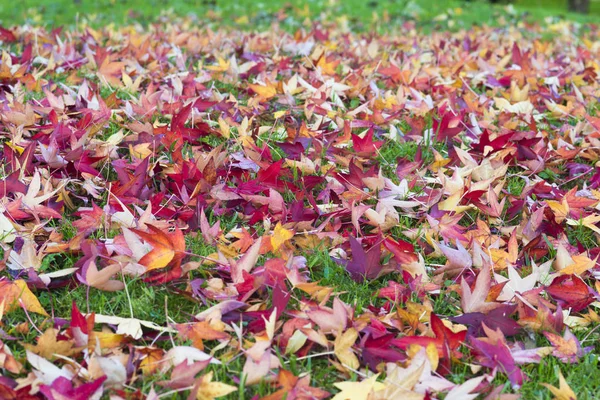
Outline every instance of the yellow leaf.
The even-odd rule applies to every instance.
[[[223,118],[219,117],[218,122],[221,134],[222,134],[222,136],[228,139],[230,136],[230,127],[229,125]]]
[[[554,395],[554,400],[576,400],[577,398],[575,394],[569,386],[561,372],[559,370],[559,389],[551,385],[546,383],[542,383],[542,385],[549,389]]]
[[[356,356],[352,351],[351,347],[355,342],[358,337],[358,332],[354,328],[350,328],[345,332],[337,337],[334,344],[334,353],[341,363],[346,366],[352,369],[357,369],[360,365],[358,360]]]
[[[426,395],[413,391],[414,387],[418,384],[420,379],[427,364],[424,359],[420,360],[412,360],[408,368],[403,368],[395,363],[387,363],[386,368],[385,389],[376,393],[373,400],[401,399],[404,400],[423,400]]]
[[[337,66],[340,64],[340,61],[334,61],[330,62],[326,59],[325,55],[319,59],[319,60],[316,66],[320,68],[322,73],[326,75],[334,75],[336,71]]]
[[[206,66],[205,68],[212,71],[219,72],[225,72],[229,70],[230,66],[230,61],[227,60],[227,61],[220,57],[218,57],[218,65],[214,66]]]
[[[583,254],[571,256],[573,263],[568,265],[559,272],[562,274],[574,274],[579,276],[590,269],[594,267],[596,263],[596,259],[592,260]]]
[[[333,288],[325,286],[321,286],[316,282],[311,282],[307,283],[300,283],[295,286],[296,288],[301,290],[309,294],[313,298],[320,302],[324,301],[326,299],[330,296],[333,291]]]
[[[229,394],[238,390],[236,387],[220,382],[212,382],[213,372],[211,371],[205,375],[200,378],[198,385],[198,389],[196,395],[196,400],[213,400],[217,398],[225,396]]]
[[[267,100],[273,97],[277,94],[276,86],[269,84],[267,81],[267,85],[263,85],[253,84],[248,85],[250,89],[252,89],[261,99],[266,100]]]
[[[55,355],[70,356],[77,353],[82,349],[74,347],[75,345],[74,340],[58,340],[57,336],[59,333],[58,329],[48,328],[43,334],[38,337],[36,345],[28,344],[24,344],[24,347],[28,350],[46,359],[51,361],[55,359]]]
[[[294,236],[294,231],[285,229],[282,225],[278,222],[271,237],[271,244],[274,251],[277,251],[283,244]]]
[[[288,110],[279,110],[281,111],[276,111],[273,115],[275,119],[278,119],[288,114]]]
[[[335,395],[332,400],[368,400],[373,393],[385,389],[385,385],[376,381],[379,374],[377,374],[360,382],[352,382],[350,381],[337,383],[333,384],[342,391]]]
[[[0,280],[0,300],[5,306],[8,312],[20,308],[19,302],[21,302],[27,310],[33,312],[46,316],[48,316],[47,312],[42,307],[37,298],[29,289],[25,281],[20,279],[13,282],[6,280]]]
[[[556,223],[562,223],[569,214],[569,205],[564,198],[562,202],[551,200],[547,200],[546,202],[553,212],[555,216]]]

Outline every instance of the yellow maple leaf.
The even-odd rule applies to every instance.
[[[324,75],[334,75],[336,71],[337,66],[340,64],[340,60],[330,61],[324,56],[322,56],[319,60],[317,64],[317,67],[319,67]]]
[[[372,393],[385,389],[385,385],[376,381],[379,374],[377,374],[360,382],[353,382],[349,381],[343,382],[338,382],[333,385],[342,391],[335,395],[331,400],[365,400],[369,399]]]
[[[360,365],[358,360],[356,356],[352,351],[351,347],[356,341],[358,337],[358,332],[353,328],[349,328],[347,331],[341,334],[335,339],[334,348],[334,353],[341,363],[346,366],[352,369],[357,369]]]
[[[559,370],[559,389],[551,385],[546,383],[542,383],[542,385],[549,389],[554,395],[554,400],[576,400],[577,398],[575,394],[566,381],[564,377]]]
[[[573,263],[568,265],[559,272],[562,274],[574,274],[579,276],[595,266],[597,258],[593,260],[589,258],[583,254],[571,256]]]
[[[212,382],[213,373],[212,371],[201,377],[197,387],[196,398],[198,400],[213,400],[217,398],[225,396],[229,394],[238,390],[236,387],[220,382]]]
[[[283,244],[294,236],[294,231],[286,229],[278,222],[271,237],[271,244],[274,251],[277,251]]]
[[[276,86],[267,81],[266,85],[250,84],[248,85],[250,89],[252,89],[261,99],[266,100],[267,100],[273,97],[277,94]]]
[[[28,350],[48,360],[55,360],[55,355],[70,356],[79,352],[82,348],[76,348],[73,340],[60,340],[56,337],[59,333],[58,329],[48,328],[43,334],[38,337],[36,345],[28,344],[24,344],[24,347]]]
[[[206,66],[205,68],[212,71],[219,72],[225,72],[229,70],[230,66],[230,61],[224,59],[220,57],[218,57],[218,65]]]
[[[551,200],[547,200],[546,202],[553,212],[555,216],[556,223],[562,223],[568,215],[570,210],[569,206],[566,200],[564,198],[561,202]]]
[[[43,308],[37,298],[28,287],[25,281],[20,279],[12,282],[7,280],[0,280],[0,300],[5,306],[6,311],[11,311],[19,308],[21,303],[27,310],[33,312],[46,316],[49,316]]]

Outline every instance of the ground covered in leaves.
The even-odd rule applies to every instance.
[[[8,399],[166,398],[311,399],[431,399],[593,398],[600,389],[599,353],[600,249],[600,118],[596,118],[600,45],[597,27],[562,22],[513,28],[473,28],[468,31],[423,33],[410,22],[394,33],[352,33],[342,18],[333,23],[308,21],[292,33],[276,28],[259,34],[231,29],[214,31],[189,20],[164,20],[147,28],[61,29],[49,30],[27,26],[0,29],[0,159],[0,277],[0,397]]]

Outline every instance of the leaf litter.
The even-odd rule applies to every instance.
[[[528,25],[528,29],[476,27],[454,33],[421,31],[408,24],[400,34],[359,34],[336,22],[308,22],[295,32],[210,30],[185,19],[172,23],[157,23],[140,32],[129,27],[75,30],[20,27],[4,29],[0,72],[1,138],[0,212],[1,270],[0,316],[21,315],[18,325],[3,324],[0,334],[0,392],[4,398],[160,398],[181,392],[195,399],[215,399],[252,386],[269,386],[265,399],[339,399],[512,398],[529,378],[523,367],[553,359],[575,364],[596,348],[585,345],[599,322],[600,140],[597,26]],[[134,316],[128,285],[133,279],[150,288],[164,287],[202,311],[186,319],[146,320]],[[37,299],[80,288],[89,292],[126,292],[130,316],[109,315],[91,301],[72,305],[70,314],[57,315]],[[324,359],[334,375],[326,388],[313,378],[317,370],[291,371],[293,362]],[[576,398],[559,370],[559,387],[543,382],[556,398]],[[367,290],[366,300],[352,302],[342,281]],[[71,265],[52,265],[55,256],[69,257]],[[470,370],[461,382],[452,375],[465,366]],[[336,265],[336,277],[327,276],[325,265]],[[192,242],[200,243],[207,253],[194,253]],[[242,360],[235,375],[227,364]],[[155,383],[142,391],[145,379]]]

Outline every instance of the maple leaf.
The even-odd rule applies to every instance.
[[[242,283],[244,280],[244,273],[249,273],[255,265],[259,257],[262,243],[264,237],[260,237],[247,251],[237,262],[231,261],[231,276],[233,283]]]
[[[490,290],[491,274],[491,268],[485,264],[481,269],[476,279],[474,288],[472,291],[463,276],[461,283],[462,292],[461,303],[461,307],[464,313],[478,312],[485,313],[501,306],[501,304],[487,301],[488,294]]]
[[[281,246],[294,236],[294,231],[286,229],[278,222],[274,229],[273,234],[271,237],[271,243],[274,251],[278,251]]]
[[[140,320],[135,318],[127,318],[112,316],[108,316],[100,314],[95,314],[94,317],[95,323],[104,323],[118,326],[117,327],[117,334],[122,334],[130,336],[135,339],[141,338],[143,334],[142,326],[156,331],[163,332],[177,333],[177,331],[169,327],[163,327],[151,321]]]
[[[519,369],[509,348],[504,340],[493,340],[471,338],[470,341],[477,355],[477,359],[481,365],[491,368],[495,368],[506,374],[514,387],[520,387],[527,376]]]
[[[312,399],[319,400],[330,396],[330,393],[322,389],[310,386],[311,379],[310,375],[305,375],[300,378],[296,376],[291,372],[282,368],[278,374],[277,381],[280,389],[273,393],[262,398],[262,400],[307,400]]]
[[[401,265],[410,264],[418,261],[418,257],[416,253],[413,245],[405,241],[401,240],[397,241],[389,237],[384,240],[383,244],[389,251],[393,253],[397,261]]]
[[[348,306],[341,301],[337,296],[333,301],[333,307],[330,308],[323,306],[316,307],[306,311],[308,318],[319,326],[324,333],[331,333],[335,332],[340,333],[344,331],[347,325],[350,314]]]
[[[464,313],[466,314],[451,318],[452,321],[461,324],[469,325],[469,335],[478,336],[482,334],[484,325],[494,330],[498,329],[506,336],[512,336],[517,334],[520,330],[520,325],[513,319],[509,316],[515,312],[516,305],[503,304],[499,307],[492,310],[485,314],[480,312]]]
[[[427,363],[412,362],[407,368],[402,368],[394,363],[386,363],[386,377],[384,381],[385,388],[373,394],[376,400],[382,400],[398,398],[409,400],[424,400],[425,394],[416,392],[414,389],[421,379]]]
[[[15,35],[12,31],[1,26],[0,27],[0,39],[5,42],[8,43],[16,41],[17,39]]]
[[[454,269],[463,271],[469,269],[473,266],[473,260],[467,251],[462,245],[461,243],[457,241],[457,249],[453,249],[450,247],[442,243],[437,244],[439,248],[447,259],[446,265],[446,269],[452,270]]]
[[[546,383],[542,383],[542,385],[549,389],[555,397],[554,396],[554,400],[577,400],[577,397],[566,381],[561,371],[558,369],[559,385],[559,389],[551,385]]]
[[[5,278],[0,278],[0,304],[2,304],[6,311],[12,311],[19,308],[21,306],[30,311],[46,316],[49,316],[43,308],[37,298],[28,287],[25,281],[19,279],[14,281],[10,281]]]
[[[525,292],[534,288],[539,278],[537,274],[533,273],[523,278],[515,268],[510,265],[507,267],[508,279],[498,274],[495,274],[495,278],[499,283],[506,282],[502,289],[502,291],[497,298],[498,301],[511,301],[515,295]]]
[[[358,332],[354,328],[350,328],[344,332],[336,337],[334,345],[334,353],[343,365],[348,367],[352,369],[358,369],[360,364],[358,359],[351,349],[358,337]]]
[[[224,332],[224,324],[217,322],[201,321],[188,324],[176,324],[175,327],[183,339],[192,340],[192,343],[197,349],[204,350],[203,340],[227,340],[230,336]]]
[[[121,272],[122,268],[120,264],[112,264],[99,270],[95,261],[92,257],[84,261],[82,268],[77,274],[78,278],[84,283],[92,287],[107,291],[117,291],[124,288],[124,284],[122,281],[110,279],[117,273]]]
[[[97,72],[100,79],[106,82],[115,87],[122,87],[123,85],[121,79],[125,65],[125,63],[121,62],[114,61],[110,61],[109,57],[106,57],[98,68]]]
[[[41,268],[44,256],[44,247],[37,251],[37,246],[32,239],[25,238],[19,254],[14,250],[9,250],[8,258],[6,265],[13,270],[24,270],[32,267],[36,272]]]
[[[247,86],[253,91],[263,100],[267,100],[273,97],[277,94],[277,88],[267,80],[266,85],[251,84]]]
[[[572,263],[569,264],[559,270],[559,273],[563,275],[574,275],[581,276],[587,271],[593,268],[596,264],[598,257],[593,260],[588,257],[584,254],[580,254],[571,256]]]
[[[146,232],[135,229],[131,230],[153,247],[152,250],[143,256],[138,263],[147,267],[147,272],[153,271],[159,269],[170,268],[171,272],[167,272],[158,276],[164,276],[164,279],[171,279],[179,276],[181,272],[180,268],[182,259],[185,257],[185,239],[181,230],[177,228],[172,232],[168,233],[148,223],[148,227],[151,233]]]
[[[2,213],[0,213],[0,242],[9,243],[13,242],[16,238],[15,232],[16,232],[15,228],[12,222]]]
[[[60,368],[49,361],[29,351],[26,351],[27,360],[30,365],[34,368],[33,372],[35,376],[42,384],[51,385],[54,381],[60,377],[63,377],[71,381],[74,376],[73,372],[66,367]]]
[[[362,138],[358,135],[352,135],[352,139],[353,147],[356,152],[360,154],[371,154],[376,151],[382,146],[384,142],[380,141],[373,142],[374,129],[371,127],[365,134]]]
[[[445,326],[441,319],[433,313],[431,313],[430,326],[431,330],[435,337],[417,336],[409,336],[394,340],[393,344],[402,349],[406,349],[410,345],[414,344],[425,347],[431,343],[435,345],[439,355],[444,358],[448,359],[452,357],[460,359],[462,355],[458,349],[465,339],[467,332],[466,330],[455,332],[451,329]]]
[[[60,333],[56,329],[48,328],[43,334],[38,337],[36,345],[26,344],[23,346],[28,350],[44,358],[51,361],[55,359],[55,355],[66,356],[68,357],[81,351],[81,348],[74,347],[75,343],[69,340],[59,340],[56,336]]]
[[[208,366],[211,360],[206,360],[204,361],[199,361],[191,363],[184,361],[174,367],[168,380],[156,382],[160,385],[173,389],[181,389],[193,386],[197,374]]]
[[[198,400],[213,400],[217,398],[223,397],[238,390],[236,387],[220,382],[213,381],[213,372],[211,371],[198,379],[192,390],[192,395]]]
[[[375,394],[385,388],[385,385],[377,381],[379,373],[359,382],[342,382],[334,383],[334,386],[342,391],[338,393],[330,400],[368,400],[372,394]]]
[[[200,216],[200,228],[202,236],[207,243],[214,244],[217,242],[217,238],[221,233],[220,225],[220,221],[217,220],[213,226],[210,225],[203,209],[202,208]]]
[[[102,385],[107,380],[107,376],[103,376],[91,382],[75,386],[72,381],[60,375],[51,385],[40,385],[40,391],[50,400],[85,400],[93,398],[102,393]]]
[[[472,400],[478,397],[480,393],[473,393],[474,390],[482,383],[486,376],[482,376],[480,377],[472,378],[459,385],[455,387],[447,393],[445,399],[450,400]]]
[[[562,275],[552,281],[550,285],[546,287],[546,292],[555,299],[565,308],[571,307],[576,312],[584,309],[595,300],[595,296],[590,291],[590,289],[583,280],[575,275]]]
[[[22,203],[30,213],[39,218],[40,217],[56,218],[61,219],[62,215],[56,211],[48,207],[40,205],[44,202],[56,195],[60,188],[66,184],[66,182],[62,182],[58,188],[52,188],[50,181],[47,181],[42,191],[42,184],[40,172],[36,169],[25,195],[19,197]],[[44,193],[39,195],[40,191]]]
[[[21,363],[15,359],[9,347],[4,343],[0,340],[0,368],[8,371],[13,374],[17,374],[21,373],[23,367]],[[2,394],[1,389],[0,391],[0,397]]]
[[[103,210],[94,203],[92,203],[92,208],[86,208],[82,207],[78,209],[79,210],[72,215],[81,217],[81,218],[72,222],[73,227],[77,228],[78,235],[87,236],[93,232],[101,227],[104,221],[105,214]]]
[[[583,349],[579,341],[576,336],[572,334],[568,327],[566,329],[563,337],[560,336],[551,332],[544,332],[544,336],[549,340],[554,347],[553,355],[558,358],[563,362],[568,363],[574,363],[578,362],[580,358],[593,349],[593,347],[590,347]]]
[[[439,110],[442,115],[440,119],[433,119],[433,132],[435,132],[439,141],[444,141],[447,139],[452,138],[460,133],[464,128],[460,123],[463,117],[462,112],[460,114],[456,114],[451,110],[446,111],[446,107],[444,107]]]
[[[375,279],[383,273],[384,269],[383,265],[381,265],[381,248],[379,241],[366,251],[360,243],[354,237],[350,237],[349,240],[352,251],[352,259],[348,261],[344,261],[347,270],[354,281],[361,282],[367,279]]]

